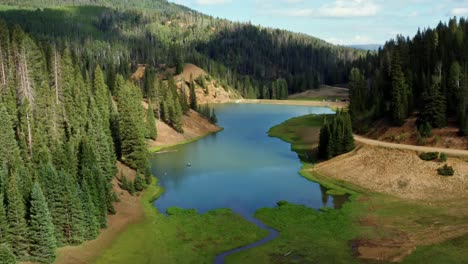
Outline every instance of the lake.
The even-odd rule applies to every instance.
[[[311,114],[329,114],[334,112],[330,108],[297,106],[240,104],[224,104],[215,106],[219,126],[223,127],[224,131],[206,137],[196,142],[167,149],[163,152],[152,155],[150,160],[152,173],[160,179],[159,184],[165,189],[165,193],[153,203],[161,212],[165,212],[168,207],[195,208],[201,213],[218,208],[230,208],[241,215],[249,217],[259,208],[275,206],[277,201],[284,200],[318,209],[324,206],[339,207],[344,199],[338,196],[335,202],[333,197],[326,195],[326,189],[317,184],[302,177],[298,173],[302,165],[296,153],[291,151],[290,144],[268,136],[267,131],[273,126],[293,117]]]

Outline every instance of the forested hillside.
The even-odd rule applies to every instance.
[[[441,23],[434,29],[418,30],[417,34],[411,39],[398,36],[396,40],[391,40],[374,56],[370,56],[360,62],[363,66],[359,69],[353,69],[350,76],[351,98],[351,103],[350,107],[356,127],[365,128],[368,123],[383,117],[389,118],[395,125],[401,125],[407,117],[415,113],[418,118],[418,127],[421,137],[429,136],[432,128],[439,128],[447,126],[452,119],[460,130],[460,135],[468,135],[468,129],[468,22],[463,18],[458,19],[454,18],[445,24]]]
[[[9,28],[4,21],[0,21],[0,138],[2,149],[0,153],[0,243],[6,243],[10,247],[2,247],[2,251],[11,249],[18,260],[48,263],[54,259],[56,247],[79,244],[86,240],[94,239],[106,224],[106,215],[114,212],[112,203],[116,200],[110,183],[117,171],[115,160],[119,159],[136,169],[150,183],[151,177],[147,168],[145,135],[149,135],[144,122],[154,122],[154,112],[145,117],[140,89],[120,75],[116,75],[113,98],[105,82],[102,70],[98,67],[84,76],[79,66],[83,64],[68,48],[62,49],[47,43],[35,40],[18,26]]]
[[[155,116],[182,134],[182,116],[192,108],[199,110],[216,123],[216,115],[207,108],[198,108],[195,87],[207,94],[215,89],[235,89],[246,98],[286,98],[288,93],[328,84],[345,82],[353,61],[364,53],[347,48],[336,47],[311,37],[212,18],[183,7],[162,1],[126,1],[122,0],[82,1],[47,1],[41,0],[11,1],[5,0],[0,8],[0,139],[2,149],[0,157],[0,255],[23,261],[50,263],[55,257],[55,249],[60,246],[75,245],[95,238],[106,223],[106,215],[114,212],[113,203],[116,199],[111,182],[117,173],[116,162],[119,160],[136,170],[139,188],[144,178],[147,184],[152,180],[148,169],[146,139],[156,139]],[[190,89],[180,89],[174,77],[182,72],[184,63],[193,63],[207,70],[209,75],[184,82]],[[145,70],[139,80],[132,78],[133,73],[143,66]]]
[[[137,5],[123,0],[73,1],[30,1],[0,1],[0,3],[15,5],[21,4],[21,8],[6,6],[0,14],[10,25],[18,24],[38,39],[48,42],[53,42],[62,47],[67,44],[77,56],[86,61],[81,70],[88,71],[96,65],[101,65],[107,78],[112,78],[117,72],[127,77],[138,64],[146,64],[156,67],[163,65],[173,67],[186,63],[193,63],[208,71],[212,76],[223,81],[224,85],[238,89],[243,96],[249,98],[280,98],[276,81],[286,81],[290,94],[317,87],[321,84],[333,84],[346,82],[352,61],[367,53],[350,48],[334,46],[323,41],[309,36],[278,30],[263,28],[246,23],[236,23],[207,16],[186,8],[162,0],[148,1],[138,1]],[[38,9],[29,7],[65,5],[74,4],[76,7],[66,7]],[[99,6],[78,6],[78,4],[87,4]],[[114,9],[106,6],[115,6],[120,8]]]

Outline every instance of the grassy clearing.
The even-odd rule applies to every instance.
[[[369,263],[387,263],[379,259],[398,261],[405,263],[467,263],[468,255],[468,236],[465,231],[468,221],[468,214],[466,206],[460,206],[460,201],[442,204],[429,204],[404,200],[387,195],[373,193],[353,184],[328,177],[311,171],[312,165],[305,162],[300,174],[309,179],[320,183],[334,193],[351,193],[350,201],[341,210],[327,209],[320,212],[300,205],[282,204],[275,208],[266,208],[258,210],[255,216],[267,225],[280,231],[280,236],[275,240],[260,247],[232,255],[227,259],[227,263],[360,263],[355,254],[359,252],[362,258],[371,259]],[[312,138],[303,137],[305,130],[321,125],[319,116],[305,116],[291,119],[271,129],[268,135],[278,137],[292,144],[292,149],[302,151],[315,143]],[[415,246],[416,250],[411,255],[407,256]]]
[[[173,210],[178,212],[169,217],[158,212],[151,203],[162,193],[161,188],[152,184],[143,194],[142,201],[146,218],[140,223],[131,226],[119,236],[112,246],[97,259],[96,263],[211,263],[215,255],[223,251],[231,249],[259,240],[267,235],[267,231],[259,228],[227,209],[220,209],[200,215],[190,210]]]
[[[301,161],[313,161],[315,158],[315,149],[318,145],[318,141],[320,130],[324,120],[327,115],[315,115],[314,114],[290,119],[278,125],[273,127],[268,132],[269,137],[276,137],[291,144],[291,149],[299,154]]]
[[[260,247],[231,256],[227,259],[227,263],[359,263],[353,256],[351,249],[347,243],[357,235],[359,231],[357,226],[353,225],[352,209],[349,203],[340,210],[329,209],[319,212],[304,206],[289,204],[283,204],[275,208],[266,208],[258,210],[255,215],[259,219],[267,225],[281,232],[279,237],[275,240]]]

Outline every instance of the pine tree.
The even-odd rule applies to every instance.
[[[329,159],[330,157],[329,153],[330,139],[330,128],[327,119],[325,118],[324,122],[320,131],[319,140],[319,145],[318,149],[319,153],[319,157],[323,159]]]
[[[27,256],[28,252],[29,245],[28,240],[28,231],[26,221],[25,219],[26,215],[25,206],[22,195],[19,191],[17,183],[17,177],[15,173],[10,173],[9,184],[7,192],[7,208],[8,232],[9,242],[15,255],[21,259],[23,259]]]
[[[351,151],[355,149],[354,137],[353,135],[351,118],[348,112],[344,112],[342,113],[343,117],[344,132],[343,141],[343,149],[344,153],[350,152]]]
[[[5,243],[1,243],[3,244],[0,244],[0,264],[15,264],[17,263],[16,258],[9,246]]]
[[[11,121],[11,119],[5,107],[0,103],[0,144],[2,147],[2,151],[0,151],[0,166],[6,163],[12,165],[17,163],[20,158],[19,150],[18,146]]]
[[[366,106],[366,102],[365,93],[366,83],[364,77],[357,68],[352,68],[349,79],[351,80],[349,84],[350,88],[350,98],[352,99],[349,106],[349,110],[354,117],[355,117],[365,110]]]
[[[117,95],[119,112],[119,133],[121,144],[122,160],[132,167],[142,172],[147,171],[147,154],[145,138],[144,112],[143,107],[141,102],[142,100],[141,94],[138,93],[138,89],[130,83],[125,84],[122,77],[118,76],[117,78],[118,96]]]
[[[149,101],[146,116],[146,125],[147,127],[146,131],[147,131],[146,137],[150,139],[155,140],[157,139],[157,129],[155,120],[154,113],[151,101]]]
[[[63,187],[62,190],[63,200],[63,205],[65,209],[65,213],[63,217],[65,221],[61,227],[66,243],[72,245],[77,245],[83,242],[84,238],[84,216],[80,198],[78,194],[78,189],[75,183],[70,179],[64,175],[59,172],[59,179],[62,183]]]
[[[420,113],[420,116],[417,123],[422,124],[428,122],[432,127],[439,128],[446,126],[447,122],[446,111],[447,110],[446,105],[445,98],[441,92],[441,84],[440,69],[438,74],[434,75],[432,84],[428,90],[423,94],[423,107]]]
[[[56,241],[54,233],[54,228],[45,197],[42,192],[40,185],[36,182],[33,186],[31,194],[30,205],[29,237],[31,245],[29,252],[34,260],[41,263],[51,263],[55,258]]]
[[[0,194],[0,244],[6,243],[9,241],[8,236],[9,232],[8,227],[8,223],[7,218],[5,205],[4,200],[4,195],[1,191]]]
[[[82,187],[86,186],[92,199],[95,209],[95,217],[99,222],[102,227],[106,226],[106,218],[108,209],[107,207],[109,203],[107,202],[108,197],[107,192],[111,190],[106,190],[106,180],[105,176],[101,173],[95,153],[94,145],[89,143],[84,137],[80,145],[79,152],[78,157],[79,155],[79,181]]]
[[[106,132],[110,132],[109,127],[110,129],[110,113],[111,105],[110,107],[111,100],[109,88],[107,86],[104,79],[104,74],[99,66],[95,68],[94,77],[93,88],[94,100],[95,102],[100,114],[103,128]]]
[[[392,118],[393,122],[398,125],[402,125],[408,114],[408,86],[405,79],[401,66],[400,55],[398,51],[394,51],[393,53],[391,70],[392,84],[392,88],[391,92],[392,98],[391,104]]]
[[[79,193],[81,201],[83,208],[83,212],[85,216],[84,223],[84,240],[90,240],[94,239],[98,236],[100,224],[96,217],[99,214],[96,209],[92,198],[90,188],[88,183],[86,179],[84,179],[81,184],[80,192]]]
[[[197,103],[197,99],[195,89],[195,84],[193,80],[192,75],[190,75],[190,108],[194,110],[195,111],[199,110],[198,109]]]

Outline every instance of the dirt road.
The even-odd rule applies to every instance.
[[[468,156],[468,150],[455,149],[441,148],[430,147],[410,145],[399,144],[380,141],[365,138],[357,135],[353,135],[356,141],[367,145],[383,147],[395,149],[406,150],[410,150],[420,152],[442,152],[452,156]]]

